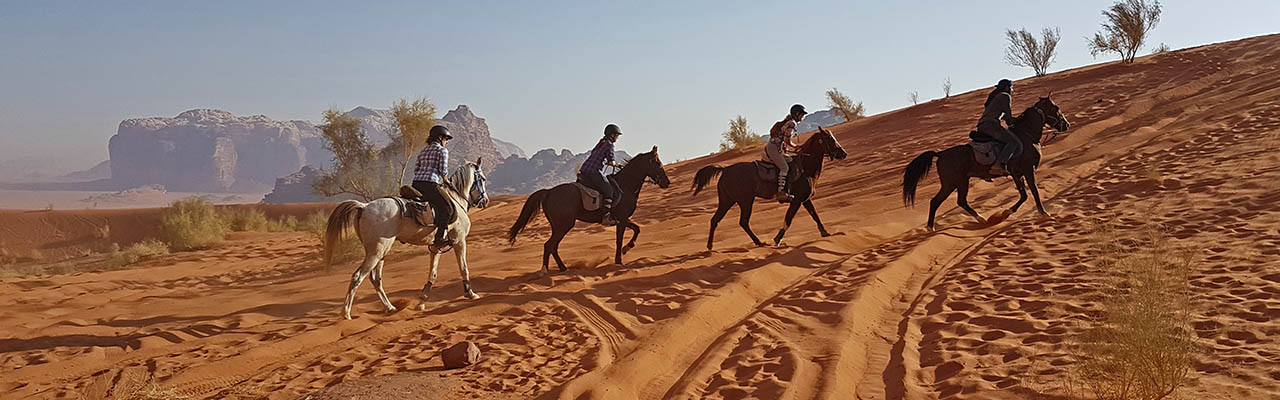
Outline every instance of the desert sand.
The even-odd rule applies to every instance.
[[[1090,262],[1089,226],[1109,220],[1123,230],[1159,223],[1177,240],[1199,249],[1196,271],[1194,327],[1203,347],[1182,396],[1207,399],[1279,398],[1280,381],[1280,146],[1280,34],[1141,57],[1132,65],[1108,63],[1017,81],[1014,107],[1019,111],[1051,91],[1073,128],[1046,148],[1038,184],[1051,217],[1040,216],[1030,202],[1005,223],[978,225],[949,200],[940,211],[937,233],[924,230],[927,207],[903,208],[899,186],[904,165],[919,153],[963,143],[980,110],[985,89],[928,102],[830,128],[851,156],[829,164],[818,185],[817,209],[834,236],[822,238],[802,211],[780,247],[754,247],[736,225],[736,209],[719,229],[714,253],[703,248],[716,194],[689,195],[693,172],[704,165],[758,159],[759,149],[719,154],[670,165],[671,189],[646,185],[635,221],[642,226],[638,247],[612,266],[613,230],[580,224],[560,246],[570,270],[536,279],[548,227],[541,217],[510,247],[504,235],[518,213],[524,197],[502,197],[473,214],[469,269],[480,300],[464,300],[455,264],[446,256],[426,311],[415,310],[427,275],[424,251],[399,245],[387,263],[385,284],[400,312],[385,314],[368,282],[361,287],[351,322],[340,319],[340,307],[355,261],[324,272],[315,257],[319,246],[309,234],[252,234],[211,250],[173,254],[120,271],[0,280],[0,398],[123,398],[143,396],[205,398],[342,398],[355,392],[386,390],[389,397],[615,399],[700,398],[724,399],[891,398],[1008,399],[1055,398],[1067,361],[1064,341],[1098,306],[1091,296],[1103,282],[1082,266]],[[1008,178],[991,183],[974,180],[969,201],[986,216],[1011,205],[1018,197]],[[460,340],[474,340],[483,351],[482,362],[464,369],[442,371],[438,351]],[[783,206],[759,201],[751,226],[769,238],[782,225]],[[938,188],[934,172],[922,182],[919,197],[929,199]]]

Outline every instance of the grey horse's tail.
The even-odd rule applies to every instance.
[[[334,248],[337,244],[344,230],[350,227],[354,227],[360,216],[361,212],[366,205],[356,200],[348,200],[340,203],[334,210],[330,216],[324,233],[323,254],[325,269],[329,270],[331,264]]]

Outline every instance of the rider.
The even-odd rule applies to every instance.
[[[789,114],[782,120],[775,123],[770,130],[770,138],[765,148],[765,155],[778,169],[778,188],[776,199],[782,203],[790,202],[793,198],[786,190],[787,177],[789,170],[788,161],[786,155],[789,148],[793,148],[798,145],[793,142],[793,133],[796,128],[796,123],[802,120],[807,113],[802,105],[796,104],[791,106]]]
[[[446,237],[446,231],[451,219],[452,208],[443,191],[448,183],[446,176],[446,170],[448,162],[448,151],[445,146],[448,140],[453,138],[446,127],[442,125],[436,125],[429,131],[428,145],[422,149],[418,156],[412,186],[423,195],[424,200],[429,203],[433,211],[433,224],[437,227],[433,245],[438,247],[450,245],[450,241]]]
[[[614,144],[619,138],[622,133],[616,124],[608,124],[604,130],[604,136],[591,151],[587,159],[580,168],[579,175],[582,182],[588,186],[600,192],[602,199],[602,207],[605,212],[601,221],[603,225],[610,226],[618,223],[612,216],[613,197],[614,193],[613,187],[603,175],[602,170],[605,165],[618,166],[615,162]]]
[[[1011,104],[1012,82],[1007,79],[1001,79],[989,94],[984,105],[984,109],[977,126],[977,130],[1001,142],[1002,146],[997,158],[997,163],[993,165],[991,171],[993,175],[1003,175],[1001,168],[1004,172],[1008,172],[1008,163],[1011,158],[1022,152],[1022,145],[1020,141],[1012,132],[1001,125],[999,121],[1003,120],[1009,127],[1013,126],[1015,119],[1011,112]]]

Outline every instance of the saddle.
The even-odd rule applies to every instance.
[[[970,132],[969,136],[971,140],[970,146],[974,153],[975,160],[981,165],[988,166],[994,164],[997,159],[998,153],[1002,147],[1001,143],[991,136],[975,130]]]
[[[777,190],[778,170],[777,166],[770,161],[766,160],[758,160],[754,162],[759,178],[762,183],[758,186],[758,192],[764,197],[771,197],[775,195]],[[793,182],[792,176],[799,176],[799,164],[794,161],[794,159],[789,159],[788,162],[789,169],[786,183],[789,189]]]
[[[595,211],[600,209],[603,203],[603,196],[599,191],[594,189],[583,183],[580,180],[573,183],[579,190],[581,194],[581,198],[584,211]],[[613,187],[615,195],[612,199],[616,205],[621,189],[612,176],[605,177],[609,184]]]
[[[420,226],[426,227],[430,226],[434,226],[434,214],[435,210],[432,210],[429,203],[425,201],[423,194],[409,185],[400,186],[399,192],[399,196],[394,197],[401,206],[401,213],[403,217],[408,218],[414,221]],[[456,213],[451,210],[440,210],[450,215],[448,219],[451,225],[457,218]]]

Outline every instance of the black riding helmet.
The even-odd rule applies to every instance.
[[[807,114],[803,105],[799,104],[796,104],[790,107],[790,115],[802,117]]]
[[[1012,81],[1008,79],[1002,79],[997,83],[996,88],[1001,89],[1007,89],[1005,90],[1011,89],[1012,85]]]
[[[613,124],[608,124],[604,130],[604,136],[615,135],[621,135],[622,133],[620,129],[617,125]]]
[[[454,139],[449,132],[447,127],[440,125],[436,125],[431,128],[429,134],[428,141],[434,141],[442,138],[448,140]]]

